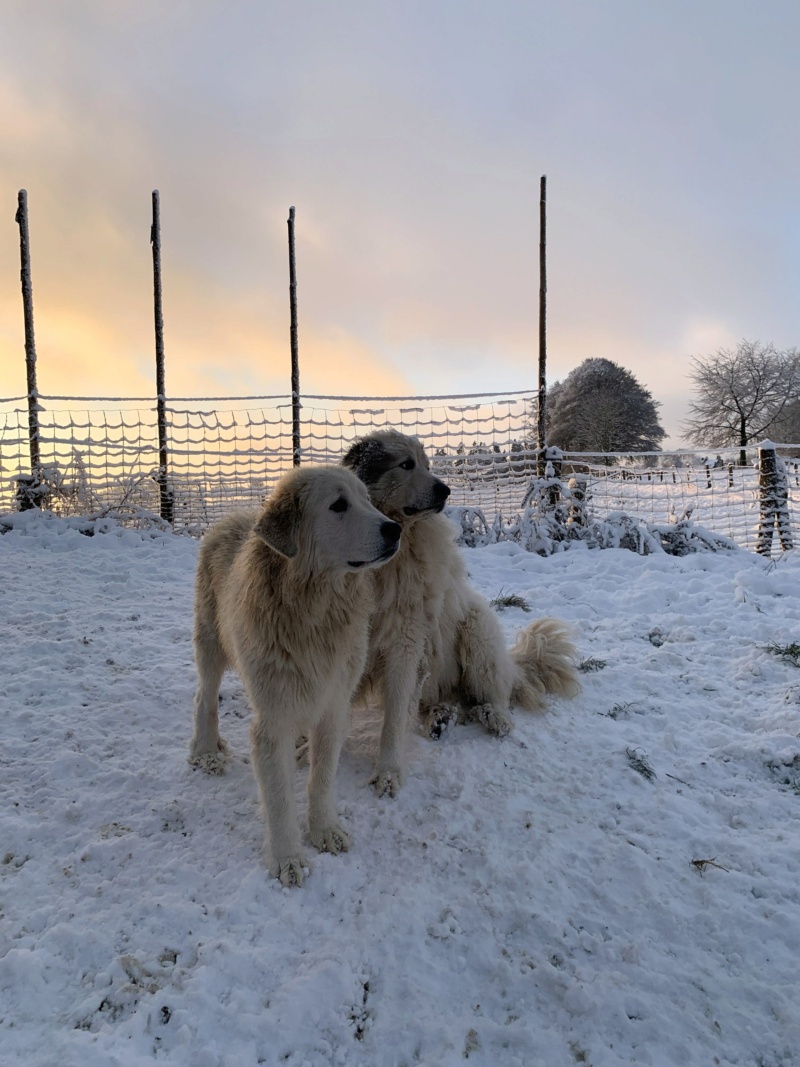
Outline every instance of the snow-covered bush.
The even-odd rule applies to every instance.
[[[54,463],[42,466],[33,474],[20,474],[13,476],[16,508],[19,513],[35,509],[63,517],[74,516],[93,522],[113,518],[131,527],[149,528],[163,523],[156,511],[159,500],[159,489],[156,471],[118,477],[109,475],[105,484],[100,488],[93,487],[84,458],[78,451],[74,451],[70,460],[60,466]]]
[[[695,524],[691,519],[691,508],[666,523],[650,523],[623,511],[614,511],[601,518],[590,515],[591,486],[587,474],[573,473],[566,484],[561,476],[563,456],[559,449],[548,449],[547,461],[542,472],[533,478],[523,499],[521,512],[509,519],[497,514],[492,522],[479,507],[450,506],[446,511],[460,530],[458,541],[463,546],[473,547],[508,541],[515,542],[528,550],[544,556],[575,547],[590,548],[624,548],[642,555],[660,552],[681,556],[700,551],[732,550],[737,547],[733,541]]]
[[[593,549],[606,548],[625,548],[642,555],[660,552],[681,556],[698,551],[729,551],[737,547],[731,540],[697,525],[686,515],[674,523],[649,524],[634,516],[622,512],[612,513],[603,519],[589,518],[582,524],[555,512],[544,512],[535,507],[528,507],[511,520],[504,520],[498,514],[492,523],[480,508],[451,507],[447,513],[460,529],[459,544],[473,547],[509,541],[544,556],[576,547]]]

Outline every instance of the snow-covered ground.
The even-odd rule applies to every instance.
[[[288,890],[266,875],[260,857],[262,823],[248,757],[248,712],[238,680],[226,676],[221,712],[234,757],[225,776],[209,778],[186,763],[194,682],[190,635],[195,541],[114,529],[89,539],[64,522],[27,514],[0,541],[0,627],[3,655],[0,707],[0,1063],[5,1067],[115,1067],[154,1063],[207,1067],[352,1065],[356,1067],[446,1067],[466,1061],[497,1067],[794,1065],[800,1055],[800,669],[765,648],[800,641],[800,557],[770,563],[747,553],[639,557],[625,550],[578,551],[543,559],[508,543],[465,552],[473,581],[487,597],[510,592],[574,623],[585,667],[583,694],[538,718],[517,712],[515,734],[499,742],[475,726],[457,727],[437,743],[418,741],[407,784],[397,800],[377,799],[367,784],[370,760],[357,746],[344,753],[338,783],[342,821],[353,833],[349,854],[318,857],[303,889]],[[532,617],[516,607],[500,615],[509,635]]]

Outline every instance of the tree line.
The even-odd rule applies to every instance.
[[[690,374],[694,389],[683,431],[688,441],[700,447],[740,447],[742,463],[746,462],[745,447],[766,438],[789,443],[800,442],[800,353],[795,349],[780,351],[772,344],[742,340],[735,349],[722,348],[712,355],[693,358]],[[570,452],[643,452],[659,450],[666,433],[659,421],[658,410],[660,405],[630,371],[608,359],[594,358],[586,360],[548,390],[547,443]]]

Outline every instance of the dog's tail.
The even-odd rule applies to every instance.
[[[532,623],[519,634],[515,643],[510,650],[510,655],[517,668],[517,676],[512,693],[512,703],[529,710],[540,710],[544,703],[543,697],[545,693],[565,697],[575,696],[581,688],[576,667],[577,652],[571,638],[569,626],[561,620],[550,618],[542,618]]]

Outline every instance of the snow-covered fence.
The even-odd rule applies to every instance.
[[[679,534],[681,543],[688,543],[684,535],[691,529],[695,544],[710,544],[715,536],[767,556],[790,549],[796,544],[798,516],[794,503],[800,491],[800,446],[766,443],[747,450],[747,465],[739,465],[740,449],[721,450],[712,456],[696,451],[627,454],[563,453],[550,449],[551,460],[543,473],[534,477],[517,513],[497,517],[457,506],[454,516],[461,526],[464,544],[484,544],[513,539],[531,549],[546,552],[563,542],[582,542],[594,545],[623,544],[627,547],[647,548]]]
[[[420,438],[459,502],[504,515],[518,508],[535,470],[537,453],[527,437],[536,401],[535,390],[509,393],[418,397],[301,397],[301,461],[335,464],[356,437],[390,426]],[[0,402],[0,511],[40,505],[62,514],[84,514],[114,507],[123,496],[128,510],[137,506],[148,512],[160,512],[159,441],[155,400],[94,399],[40,396],[38,405],[41,478],[31,476],[24,397]],[[199,531],[232,507],[258,503],[293,460],[291,396],[169,400],[165,406],[169,457],[169,489],[175,530]]]
[[[535,503],[566,525],[589,528],[621,514],[636,522],[666,526],[689,516],[692,522],[755,552],[783,551],[798,542],[796,499],[800,489],[800,446],[779,445],[759,457],[757,448],[748,450],[746,467],[738,465],[739,449],[625,454],[551,453],[548,467],[536,469],[540,458],[530,438],[536,410],[536,391],[486,395],[380,398],[302,397],[302,462],[337,462],[354,438],[379,428],[394,427],[422,439],[437,473],[452,487],[452,499],[472,544],[508,537]],[[31,476],[26,396],[0,402],[0,512],[40,505],[65,515],[117,512],[130,516],[160,512],[159,443],[155,400],[39,397],[41,478]],[[174,529],[199,532],[231,507],[258,503],[292,462],[291,396],[170,400],[166,406],[170,491],[174,505]]]
[[[713,452],[685,451],[624,455],[581,455],[564,453],[563,475],[579,478],[584,482],[584,510],[596,519],[620,512],[636,515],[652,523],[674,523],[687,514],[692,521],[747,548],[769,554],[773,529],[782,549],[790,548],[796,539],[798,516],[795,504],[800,487],[800,446],[763,444],[762,450],[754,446],[746,450],[747,465],[739,465],[740,448],[717,450]]]

